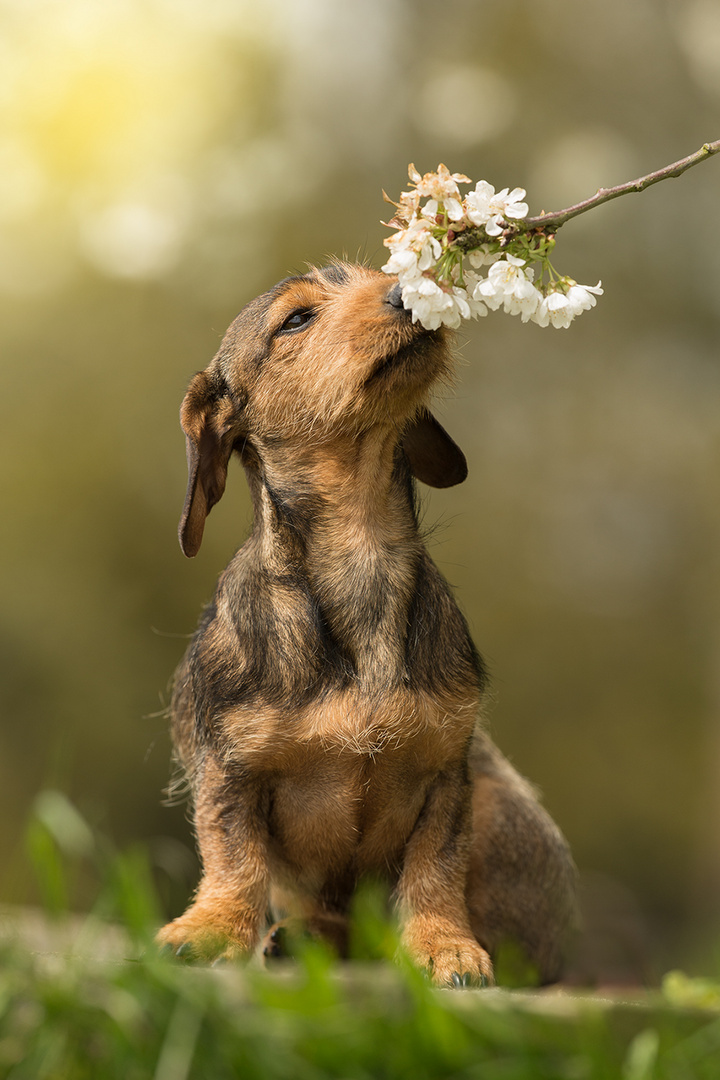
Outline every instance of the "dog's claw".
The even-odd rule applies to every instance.
[[[281,958],[285,952],[285,931],[283,927],[279,926],[275,926],[267,936],[266,943],[263,948],[263,956],[269,959],[274,959]]]
[[[453,972],[451,978],[452,987],[456,989],[486,988],[489,984],[487,977],[482,974],[474,977],[468,972],[461,974],[457,972]]]
[[[192,945],[188,942],[184,942],[176,949],[174,954],[177,958],[184,959],[190,959],[192,956]]]

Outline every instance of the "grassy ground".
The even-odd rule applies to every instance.
[[[150,937],[159,917],[146,861],[140,851],[105,858],[95,914],[78,920],[62,913],[68,880],[56,837],[46,824],[33,823],[29,833],[30,850],[46,896],[45,912],[0,914],[0,1076],[9,1080],[173,1080],[243,1078],[298,1080],[401,1078],[481,1078],[485,1080],[595,1080],[687,1080],[720,1078],[720,983],[667,976],[662,989],[627,999],[558,991],[480,990],[434,991],[420,972],[388,958],[395,950],[393,932],[370,893],[358,918],[354,963],[338,964],[318,945],[307,944],[300,959],[271,973],[248,966],[191,967],[155,954]]]

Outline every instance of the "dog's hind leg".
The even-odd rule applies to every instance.
[[[291,917],[274,923],[268,930],[261,943],[262,953],[266,960],[291,957],[296,955],[297,943],[303,939],[311,939],[323,941],[338,958],[346,958],[348,954],[348,940],[349,930],[347,917],[339,913],[329,912],[319,912],[307,918]]]
[[[473,803],[473,838],[467,882],[467,901],[472,929],[481,944],[492,954],[505,942],[511,941],[521,946],[543,985],[557,981],[562,975],[564,949],[575,918],[576,872],[568,846],[559,829],[541,805],[531,785],[518,774],[485,734],[477,736],[471,759],[474,778]]]

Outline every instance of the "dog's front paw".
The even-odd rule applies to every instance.
[[[161,952],[176,956],[184,961],[206,963],[212,961],[242,959],[249,957],[256,944],[254,933],[241,925],[210,920],[200,911],[190,908],[187,912],[162,928],[156,936],[156,943]]]
[[[426,970],[435,986],[453,988],[482,987],[494,984],[493,966],[489,955],[475,939],[460,932],[453,934],[445,930],[433,932],[426,925],[415,929],[409,927],[404,936],[404,944],[412,960],[420,967]]]
[[[433,983],[437,986],[453,988],[484,987],[494,984],[494,979],[492,962],[488,953],[474,941],[464,941],[450,945],[444,945],[429,955],[427,966]]]

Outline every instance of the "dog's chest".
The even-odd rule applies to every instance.
[[[358,870],[384,869],[398,857],[415,824],[434,778],[452,761],[463,755],[474,725],[476,702],[474,695],[440,702],[423,696],[388,692],[382,700],[371,703],[352,692],[315,706],[295,716],[255,717],[236,727],[234,740],[236,757],[260,782],[268,795],[270,835],[283,860],[312,876],[315,869],[353,865]]]
[[[269,830],[281,857],[299,872],[312,877],[316,871],[323,874],[330,868],[338,869],[352,865],[357,870],[384,869],[397,858],[413,829],[437,770],[431,754],[423,746],[390,747],[363,753],[357,747],[331,747],[313,742],[288,755],[285,768],[268,777],[270,793]]]

